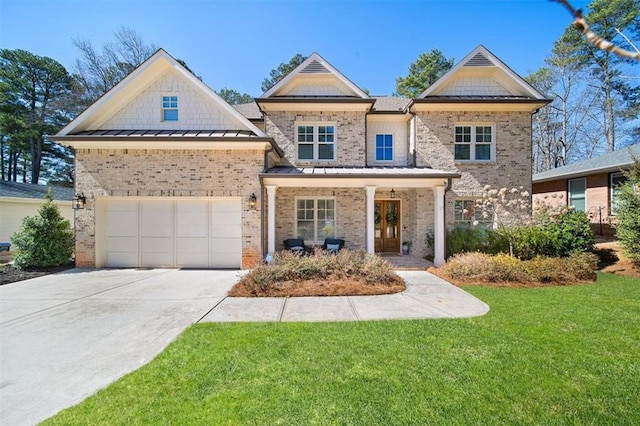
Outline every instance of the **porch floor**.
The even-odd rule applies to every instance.
[[[433,263],[423,258],[411,255],[403,255],[392,253],[380,253],[381,256],[391,264],[393,265],[395,270],[425,270],[428,268],[433,266]]]

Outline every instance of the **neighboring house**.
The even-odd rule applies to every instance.
[[[593,158],[581,161],[533,175],[533,197],[534,203],[545,203],[549,205],[569,205],[588,214],[595,232],[601,235],[612,235],[614,231],[615,213],[616,187],[625,181],[624,171],[629,169],[636,159],[640,159],[640,143]]]
[[[308,245],[321,245],[326,237],[345,238],[347,248],[363,248],[370,252],[400,253],[402,241],[412,241],[412,253],[422,257],[432,253],[436,264],[444,263],[444,229],[469,220],[467,208],[487,184],[496,187],[519,185],[531,190],[531,113],[549,101],[481,45],[415,100],[369,96],[316,52],[253,103],[232,107],[161,49],[51,139],[74,147],[76,154],[76,191],[87,196],[86,209],[76,211],[76,259],[79,266],[249,268],[269,253],[282,249],[284,239],[302,237]],[[433,246],[427,243],[427,234],[433,236]]]
[[[58,206],[62,216],[73,224],[72,200],[74,192],[72,188],[13,182],[4,181],[0,181],[0,242],[9,242],[10,238],[20,227],[24,218],[28,216],[36,216],[43,201],[48,188],[51,188],[53,199]]]

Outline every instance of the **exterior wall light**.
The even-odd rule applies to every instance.
[[[257,199],[255,192],[254,194],[253,192],[249,198],[249,206],[252,210],[256,209]]]
[[[78,194],[75,194],[72,201],[72,208],[75,210],[84,209],[86,204],[86,196],[82,193]]]
[[[390,196],[393,200],[394,199],[396,198],[396,194],[394,189],[393,188],[390,192]]]

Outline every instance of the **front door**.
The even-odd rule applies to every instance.
[[[400,234],[399,236],[401,214],[400,213],[400,200],[377,200],[375,203],[375,211],[374,215],[375,227],[375,252],[391,252],[400,253]]]

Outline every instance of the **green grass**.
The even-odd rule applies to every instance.
[[[640,281],[601,273],[596,284],[562,287],[524,289],[472,287],[466,289],[492,306],[489,314],[474,319],[343,323],[265,323],[205,324],[192,327],[149,364],[78,405],[49,420],[46,424],[276,424],[361,425],[428,424],[640,424]]]

